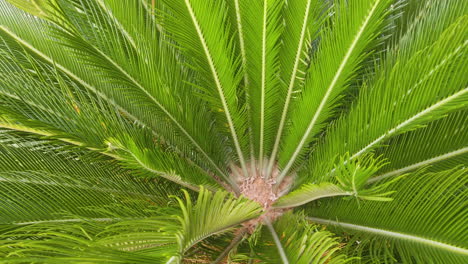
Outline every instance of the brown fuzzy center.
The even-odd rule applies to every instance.
[[[272,207],[275,201],[282,195],[287,192],[291,182],[291,177],[286,177],[277,187],[276,185],[278,176],[280,172],[276,164],[271,171],[270,175],[266,175],[267,168],[265,167],[260,169],[254,164],[248,164],[247,175],[244,175],[243,170],[237,166],[233,166],[231,175],[236,181],[242,195],[251,200],[258,202],[263,208],[264,213],[259,217],[244,223],[243,226],[248,229],[249,232],[253,232],[257,225],[264,222],[266,219],[272,221],[284,213],[284,209],[277,209]]]

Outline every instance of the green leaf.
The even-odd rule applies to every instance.
[[[10,224],[21,225],[40,222],[62,222],[73,221],[68,218],[71,213],[85,217],[100,218],[105,217],[101,213],[91,209],[109,206],[116,209],[120,206],[129,206],[133,203],[134,209],[140,209],[138,213],[129,211],[121,217],[128,217],[141,216],[146,208],[152,205],[167,203],[169,194],[176,193],[173,186],[162,181],[136,179],[113,161],[98,155],[77,149],[71,149],[65,145],[55,144],[51,141],[10,135],[2,131],[0,135],[0,194],[3,204],[0,208],[0,224]],[[63,214],[68,212],[68,216]]]
[[[344,232],[352,235],[349,253],[360,255],[364,258],[370,257],[375,263],[436,263],[440,262],[457,263],[465,263],[468,258],[467,223],[467,203],[466,199],[468,178],[467,169],[453,169],[447,171],[431,173],[420,173],[408,176],[389,187],[396,190],[393,203],[384,203],[369,201],[362,202],[359,207],[352,201],[336,200],[323,202],[319,205],[310,208],[309,214],[312,221],[331,226],[335,230]]]
[[[351,153],[349,158],[354,159],[383,145],[390,139],[403,133],[420,128],[432,121],[445,117],[446,114],[463,108],[464,104],[468,95],[467,78],[464,73],[465,65],[464,60],[468,43],[463,36],[463,32],[467,30],[468,16],[460,18],[446,29],[437,41],[428,44],[417,52],[408,54],[404,51],[395,51],[394,56],[389,57],[372,85],[363,87],[359,97],[352,107],[348,114],[344,115],[331,127],[322,141],[317,145],[316,150],[310,160],[309,166],[313,171],[311,177],[324,177],[316,172],[337,155],[343,155],[347,152]],[[326,173],[325,177],[329,177],[331,173]],[[427,54],[431,54],[430,59],[427,58]]]
[[[122,251],[133,252],[148,256],[154,256],[170,258],[178,253],[177,234],[181,227],[178,221],[174,221],[177,215],[180,215],[181,211],[174,208],[161,208],[153,211],[149,217],[142,219],[129,220],[116,222],[106,226],[95,235],[95,245],[103,246]]]
[[[309,223],[304,219],[302,214],[297,214],[287,213],[277,220],[273,226],[276,233],[282,246],[282,250],[288,262],[283,261],[283,263],[299,264],[306,263],[346,263],[350,261],[347,257],[340,252],[340,244],[338,238],[334,238],[334,234],[324,230],[320,230],[320,227]],[[277,250],[271,246],[272,242],[272,237],[267,233],[263,232],[261,237],[257,243],[258,245],[254,248],[257,256],[266,263],[278,263],[279,258]]]
[[[334,175],[339,184],[340,188],[351,195],[365,200],[388,201],[393,200],[387,196],[393,193],[393,191],[385,191],[386,187],[393,182],[392,181],[381,184],[376,184],[371,187],[367,186],[368,181],[386,163],[382,156],[374,158],[373,154],[363,155],[358,159],[351,160],[348,155],[340,158],[338,165],[335,165]],[[394,179],[399,181],[399,178]]]
[[[284,0],[277,0],[271,1],[261,0],[249,1],[241,0],[239,3],[239,18],[244,27],[242,27],[242,36],[245,48],[246,63],[244,71],[246,72],[249,82],[245,85],[248,92],[248,96],[247,109],[249,109],[251,120],[251,127],[253,135],[253,142],[256,158],[259,162],[259,167],[263,167],[261,164],[266,156],[271,150],[273,143],[274,132],[276,131],[277,123],[275,119],[279,110],[277,100],[283,97],[280,88],[280,80],[277,76],[280,66],[279,61],[280,39],[283,28],[282,21],[280,16]]]
[[[56,1],[54,0],[5,0],[7,1],[13,5],[35,16],[46,19],[51,17],[56,6]]]
[[[323,24],[323,17],[326,10],[319,1],[307,0],[292,0],[290,1],[285,1],[283,13],[284,21],[284,28],[282,36],[282,44],[279,52],[281,75],[283,89],[286,93],[284,98],[277,99],[279,107],[283,106],[273,147],[268,166],[267,175],[270,174],[278,152],[287,116],[290,110],[289,106],[293,98],[293,93],[298,90],[303,86],[310,60],[310,54],[313,48],[313,41],[315,41],[319,33],[319,29]]]
[[[239,102],[237,88],[242,76],[237,68],[241,62],[234,55],[234,46],[226,32],[230,32],[225,10],[226,6],[224,2],[211,0],[185,0],[183,1],[163,1],[168,10],[161,10],[163,26],[168,35],[181,47],[183,54],[190,58],[193,65],[202,74],[199,87],[202,91],[201,96],[208,101],[213,112],[217,113],[218,126],[225,131],[227,136],[231,139],[233,149],[235,150],[242,168],[246,174],[246,164],[244,153],[248,145],[248,138],[243,134],[245,127],[245,112]]]
[[[282,173],[278,179],[282,180],[311,141],[324,127],[324,122],[333,115],[333,109],[337,106],[342,93],[347,87],[348,80],[360,66],[360,64],[369,53],[366,49],[375,37],[381,30],[381,25],[391,1],[385,0],[361,0],[352,2],[340,1],[334,5],[335,16],[332,22],[333,30],[323,29],[320,35],[321,39],[317,52],[312,60],[308,78],[311,82],[306,80],[300,100],[294,106],[291,113],[291,127],[282,142],[279,162],[282,168]]]
[[[196,152],[190,158],[203,167],[207,167],[220,176],[226,178],[225,171],[220,169],[220,164],[224,162],[224,152],[214,146],[219,138],[216,131],[206,133],[206,128],[210,128],[210,114],[202,101],[194,99],[191,92],[183,82],[187,73],[181,66],[172,50],[159,34],[149,31],[143,36],[118,23],[109,11],[93,1],[60,1],[60,5],[66,15],[60,29],[55,25],[25,15],[19,10],[4,2],[1,3],[0,34],[7,42],[20,44],[19,50],[27,52],[38,59],[52,65],[101,99],[114,106],[122,115],[140,125],[148,128],[158,137],[164,140],[182,154],[183,149],[190,148]],[[137,47],[139,51],[131,51],[132,45],[130,39],[136,40],[135,35],[139,35]],[[145,58],[129,55],[135,52],[145,52]],[[139,20],[134,22],[133,26],[141,26],[146,22]],[[87,74],[93,71],[97,74]],[[160,47],[155,50],[154,45]],[[98,30],[101,34],[95,34]]]
[[[88,148],[132,165],[132,169],[153,173],[189,188],[196,189],[199,184],[215,185],[212,174],[208,175],[206,169],[198,167],[191,160],[192,156],[181,157],[169,150],[167,144],[157,137],[146,127],[132,123],[124,117],[112,106],[94,97],[67,76],[59,74],[56,69],[42,62],[27,54],[13,52],[8,44],[4,48],[5,53],[0,53],[0,58],[4,58],[6,62],[0,70],[0,103],[0,127],[37,134],[43,136],[52,137],[71,144]],[[117,148],[124,149],[117,154]],[[189,180],[183,176],[193,176]]]
[[[29,262],[52,263],[144,263],[152,262],[163,263],[177,251],[177,246],[175,234],[179,226],[173,224],[178,222],[166,212],[161,211],[155,216],[133,219],[129,221],[113,218],[99,220],[82,218],[75,222],[41,223],[22,227],[12,231],[6,232],[0,235],[0,249],[1,263],[22,263]]]
[[[366,200],[387,201],[393,200],[387,196],[393,193],[392,191],[386,191],[385,189],[392,182],[387,182],[383,184],[376,184],[372,186],[366,186],[370,178],[382,167],[386,164],[385,160],[381,156],[376,158],[371,154],[354,160],[350,160],[348,155],[341,157],[338,163],[335,167],[334,179],[336,183],[324,182],[318,184],[308,183],[304,184],[292,192],[284,196],[280,197],[274,205],[274,207],[281,208],[294,207],[302,205],[321,198],[340,196],[354,196],[358,198]]]
[[[198,191],[199,189],[198,185],[203,185],[211,191],[215,191],[219,186],[210,175],[206,175],[206,172],[199,168],[194,166],[178,156],[174,154],[141,142],[136,142],[132,139],[128,137],[121,140],[113,138],[108,139],[109,146],[112,146],[112,153],[116,153],[119,158],[120,163],[126,167],[131,169],[143,171],[143,175],[157,175],[191,190]]]
[[[353,193],[343,189],[339,186],[332,183],[325,182],[320,184],[304,184],[298,189],[286,195],[281,197],[275,202],[274,207],[278,208],[282,208],[295,207],[308,203],[315,200],[327,197],[342,196],[346,196],[353,195]]]
[[[379,174],[369,180],[370,183],[378,181],[390,177],[394,177],[411,171],[430,166],[431,171],[443,170],[452,168],[460,164],[468,164],[468,125],[468,115],[467,111],[460,111],[449,115],[443,119],[432,122],[425,128],[407,133],[390,141],[389,146],[377,151],[384,154],[388,162],[378,173]],[[418,152],[418,155],[413,154]]]
[[[243,222],[259,216],[261,212],[261,208],[259,204],[253,201],[247,200],[243,198],[234,198],[228,193],[223,191],[219,191],[214,194],[203,189],[199,193],[196,204],[193,205],[187,192],[185,202],[179,199],[179,203],[184,215],[179,219],[182,225],[182,229],[178,234],[178,240],[181,257],[191,247],[200,241],[215,234],[219,234],[225,232],[231,228],[237,226]]]

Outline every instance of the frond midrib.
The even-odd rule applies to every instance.
[[[307,217],[307,219],[320,224],[327,225],[331,225],[348,229],[354,230],[359,232],[363,232],[370,233],[395,239],[405,240],[410,242],[422,244],[436,248],[448,251],[459,254],[468,256],[468,249],[460,247],[437,241],[433,240],[420,236],[379,228],[375,228],[366,226],[337,221],[314,217]]]
[[[149,194],[133,192],[120,190],[116,189],[106,188],[94,187],[86,186],[78,184],[60,183],[49,181],[48,182],[44,181],[38,181],[28,180],[22,179],[18,180],[1,177],[1,172],[0,175],[0,182],[16,183],[27,184],[41,185],[52,186],[57,186],[61,188],[64,187],[75,188],[85,190],[89,190],[107,193],[126,194],[137,196],[142,196],[152,198],[158,198],[157,196]],[[15,171],[10,171],[7,173],[15,173]],[[47,175],[51,173],[46,172]]]
[[[419,118],[430,113],[431,112],[436,110],[440,107],[442,107],[452,101],[462,96],[466,93],[468,93],[468,87],[467,87],[435,103],[400,123],[396,126],[388,130],[382,135],[360,150],[352,155],[349,159],[354,159],[366,152],[373,147],[397,133],[402,129],[410,125]]]
[[[266,225],[272,236],[275,244],[277,248],[279,254],[283,263],[284,264],[289,264],[289,261],[287,257],[286,252],[282,244],[280,239],[273,226],[268,219],[264,220],[266,221],[265,225]]]
[[[262,40],[261,63],[261,91],[260,114],[260,129],[259,150],[259,154],[258,158],[259,162],[259,167],[262,168],[264,144],[264,135],[265,113],[265,109],[266,77],[266,43],[267,27],[268,1],[264,0],[263,5],[262,32]]]
[[[246,69],[247,65],[247,58],[245,46],[245,40],[240,11],[239,0],[234,0],[234,5],[235,9],[236,19],[238,29],[238,33],[240,50],[242,61],[242,67],[244,80],[245,90],[245,101],[248,101],[248,98],[250,98],[250,88],[249,75]],[[252,129],[250,126],[248,130],[249,140],[250,156],[251,160],[255,160],[254,147],[254,142]],[[253,122],[251,111],[251,106],[248,104],[246,104],[248,122],[251,123]],[[252,171],[255,166],[253,162],[251,164]]]
[[[87,218],[79,219],[81,218],[68,219],[70,218],[64,219],[43,220],[38,221],[22,222],[16,222],[10,223],[13,225],[28,225],[33,224],[54,223],[77,223],[90,220],[90,221],[103,222],[119,221],[126,220],[135,220],[142,219],[142,217],[125,217],[123,218]]]
[[[388,138],[399,131],[398,130],[410,125],[412,121],[416,120],[420,117],[440,107],[449,102],[453,99],[455,99],[459,96],[461,96],[468,91],[468,87],[467,87],[435,103],[410,117],[393,128],[389,129],[382,135],[359,151],[352,155],[351,160],[357,157],[371,148],[375,145]],[[433,68],[413,86],[410,90],[414,89],[421,84],[436,72],[440,68],[448,62],[460,52],[464,47],[468,45],[468,40],[465,42],[444,58],[444,60],[438,64]]]
[[[367,183],[373,183],[393,176],[400,175],[406,172],[427,166],[431,164],[446,160],[466,153],[468,152],[468,147],[463,147],[450,152],[427,159],[420,162],[416,163],[397,169],[388,172],[374,177],[370,179],[369,179]]]

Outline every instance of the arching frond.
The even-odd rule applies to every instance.
[[[0,242],[0,256],[2,257],[0,263],[32,263],[36,262],[45,263],[76,263],[80,262],[99,263],[148,263],[152,262],[159,263],[165,263],[166,257],[154,256],[149,256],[132,252],[118,250],[93,244],[93,238],[90,234],[90,230],[85,230],[85,228],[77,226],[67,226],[57,225],[59,226],[37,229],[37,238],[44,240],[21,240],[17,244],[16,241],[6,240]],[[8,247],[12,253],[4,254],[3,249]],[[34,234],[33,231],[25,230],[27,235]]]
[[[128,220],[116,217],[121,216],[121,212],[105,212],[111,217],[107,218],[90,218],[78,217],[77,221],[49,222],[37,223],[33,225],[29,225],[1,233],[0,248],[1,263],[19,263],[30,262],[53,263],[74,263],[86,261],[94,263],[139,263],[152,262],[163,263],[177,252],[177,242],[175,234],[180,227],[177,222],[174,214],[180,214],[180,210],[173,208],[150,209],[145,215]]]
[[[431,173],[420,173],[416,175],[410,175],[390,187],[396,191],[393,203],[381,203],[372,201],[362,202],[359,207],[354,201],[335,200],[323,202],[316,206],[310,208],[310,221],[331,226],[335,230],[341,230],[347,234],[352,235],[349,251],[366,259],[366,255],[370,256],[373,263],[435,263],[439,262],[464,263],[468,259],[467,218],[466,186],[468,177],[466,169],[454,169],[446,171]]]
[[[280,258],[277,249],[272,246],[274,238],[269,234],[265,228],[256,242],[256,246],[254,246],[256,258],[260,259],[264,263],[278,263],[278,260],[283,259],[282,263],[293,263],[297,264],[304,263],[345,263],[350,260],[340,252],[340,243],[338,239],[333,237],[333,234],[327,231],[320,230],[318,226],[312,225],[307,222],[300,213],[298,214],[287,213],[279,219],[272,226],[277,234],[282,247],[282,252],[286,259]]]
[[[319,1],[309,0],[293,0],[291,1],[286,1],[283,13],[285,23],[285,27],[282,37],[283,42],[280,51],[280,60],[281,76],[283,84],[287,85],[285,89],[286,92],[285,97],[278,100],[279,105],[283,107],[274,143],[267,170],[267,175],[269,175],[276,160],[277,152],[278,151],[289,111],[293,93],[300,90],[296,87],[301,87],[305,78],[307,68],[313,43],[319,33],[319,29],[322,25],[322,12],[326,12],[326,10]]]
[[[238,68],[240,62],[234,52],[234,45],[226,32],[230,32],[227,20],[226,4],[222,1],[204,0],[187,0],[183,1],[163,1],[168,10],[161,10],[164,29],[170,37],[174,39],[181,48],[183,53],[191,58],[190,62],[202,75],[199,95],[209,102],[213,112],[217,113],[218,126],[227,132],[233,147],[236,152],[244,172],[246,172],[246,165],[244,153],[248,145],[245,129],[245,112],[238,99],[237,88],[242,77]]]
[[[199,184],[213,184],[214,175],[210,175],[203,169],[199,168],[190,162],[190,157],[181,157],[173,153],[171,149],[163,142],[159,143],[149,129],[140,125],[131,123],[111,106],[104,102],[95,98],[76,83],[56,72],[54,68],[35,59],[27,54],[15,53],[5,46],[5,53],[0,53],[0,57],[5,59],[5,63],[0,67],[0,103],[0,127],[16,131],[21,131],[51,138],[59,139],[64,142],[85,147],[89,149],[128,163],[141,166],[132,166],[137,170],[148,171],[193,189]],[[180,179],[186,176],[192,177],[193,183],[188,179]],[[133,147],[138,141],[138,148]],[[144,165],[150,161],[151,166]]]
[[[467,17],[462,17],[447,28],[437,41],[411,55],[406,54],[403,49],[394,56],[389,58],[375,82],[369,87],[365,87],[349,113],[336,122],[328,132],[324,140],[320,143],[311,159],[310,167],[314,170],[321,168],[321,163],[326,162],[341,153],[351,152],[351,160],[383,145],[388,139],[425,125],[430,122],[443,117],[448,113],[462,108],[468,96],[467,79],[465,74],[466,68],[464,60],[468,43],[459,31],[466,31]],[[312,177],[323,177],[317,174]],[[429,58],[425,54],[432,54]]]
[[[381,184],[376,184],[372,186],[366,186],[369,179],[387,162],[381,157],[375,157],[371,154],[351,161],[348,155],[340,158],[339,165],[334,165],[335,177],[328,182],[322,182],[318,184],[304,184],[298,189],[286,195],[279,198],[273,206],[280,208],[294,207],[302,205],[321,198],[339,196],[354,196],[356,199],[382,201],[391,201],[392,199],[388,196],[394,192],[387,191],[386,187],[393,182],[391,181]]]
[[[238,14],[242,27],[242,39],[245,50],[245,72],[249,80],[246,86],[248,94],[248,104],[247,108],[250,113],[254,147],[256,159],[261,163],[266,156],[271,150],[273,138],[277,123],[273,117],[277,116],[277,102],[282,96],[280,89],[278,76],[279,70],[279,61],[280,39],[283,27],[280,14],[284,1],[282,0],[267,1],[261,0],[250,1],[240,0]],[[260,163],[258,167],[263,167]]]
[[[365,0],[349,2],[344,1],[336,3],[335,18],[332,23],[333,30],[324,29],[321,33],[321,39],[317,53],[312,60],[308,78],[310,82],[306,80],[301,97],[300,103],[296,104],[291,117],[292,126],[283,140],[279,161],[283,169],[280,180],[287,174],[313,137],[317,135],[324,127],[324,121],[330,117],[349,79],[359,67],[364,58],[370,53],[368,46],[381,30],[381,25],[387,9],[391,1],[383,0]]]
[[[241,96],[239,97],[240,101],[243,101],[246,108],[247,116],[247,131],[249,142],[249,148],[250,160],[255,160],[255,146],[254,137],[252,129],[253,125],[253,121],[250,107],[248,103],[247,103],[250,97],[250,85],[249,76],[247,70],[247,63],[246,44],[245,46],[246,38],[244,33],[245,21],[242,20],[246,17],[241,13],[246,10],[241,10],[240,0],[233,0],[231,1],[226,1],[226,3],[229,15],[230,21],[232,24],[232,31],[236,36],[233,40],[236,45],[237,43],[241,61],[240,70],[243,76],[243,82],[241,82],[241,86],[245,89],[240,89],[239,93]],[[255,164],[251,161],[251,170]],[[235,41],[236,38],[239,41]]]
[[[117,105],[119,109],[125,109],[122,113],[141,124],[150,128],[156,135],[182,151],[188,148],[194,150],[194,154],[190,157],[203,166],[209,167],[222,177],[226,173],[220,169],[225,152],[214,154],[219,148],[213,148],[218,137],[214,131],[207,133],[205,129],[211,127],[209,113],[201,99],[196,103],[187,89],[174,89],[187,87],[182,81],[188,73],[182,69],[171,49],[156,32],[155,26],[149,28],[146,35],[140,37],[141,43],[136,44],[137,52],[129,39],[135,40],[134,33],[120,23],[116,24],[116,17],[106,9],[94,1],[58,1],[65,15],[63,19],[63,28],[32,18],[2,1],[1,31],[3,36],[13,42],[17,42],[33,55],[46,62],[52,64],[89,90],[98,94],[108,102]],[[146,59],[131,55],[139,52],[149,55]],[[138,26],[145,21],[137,20],[134,26]],[[78,9],[84,12],[73,12]],[[91,71],[98,74],[87,74]],[[156,50],[153,45],[159,46]]]
[[[443,2],[435,1],[426,1],[424,2],[412,0],[408,0],[406,4],[405,4],[407,8],[413,10],[407,10],[407,14],[402,17],[402,29],[400,34],[395,34],[396,42],[393,48],[396,49],[400,49],[400,53],[407,58],[413,54],[426,47],[437,40],[442,33],[452,24],[458,19],[466,14],[467,7],[466,3],[454,0],[448,0]]]
[[[415,170],[430,166],[430,171],[449,169],[457,166],[461,164],[468,164],[468,112],[465,110],[451,114],[445,118],[431,123],[426,127],[403,135],[389,142],[389,146],[381,149],[389,163],[381,169],[377,175],[369,180],[370,183],[376,182],[386,178],[393,177]]]
[[[144,208],[153,204],[167,204],[167,196],[177,190],[166,182],[162,181],[138,179],[133,178],[128,171],[119,167],[116,162],[89,152],[72,149],[62,144],[55,144],[51,141],[10,135],[3,130],[0,134],[0,193],[2,200],[0,219],[1,225],[11,224],[20,225],[51,221],[66,222],[71,220],[64,213],[80,215],[84,217],[100,218],[105,216],[88,208],[93,207],[104,207],[109,205],[122,206],[132,205],[141,212],[122,216],[131,217],[144,215]],[[132,201],[138,201],[134,205]]]
[[[163,149],[153,146],[154,142],[152,138],[147,136],[144,133],[140,135],[138,143],[124,135],[116,135],[118,138],[102,138],[103,146],[97,147],[85,147],[89,150],[99,152],[116,160],[122,165],[133,170],[135,174],[142,174],[146,177],[150,177],[159,176],[166,179],[193,190],[198,190],[198,186],[193,184],[201,184],[212,187],[217,185],[212,175],[208,175],[205,171],[181,158],[173,153],[165,151]],[[5,112],[0,117],[0,127],[9,129],[9,131],[22,132],[51,139],[58,139],[62,142],[77,146],[87,146],[88,142],[79,140],[68,139],[71,135],[50,128],[39,122],[31,122],[23,117],[19,120],[18,116],[10,121],[9,119],[5,119]],[[27,126],[17,123],[24,120],[27,125],[32,125],[37,128],[31,129]],[[41,127],[42,125],[44,129],[37,129]],[[105,134],[100,135],[105,137]],[[219,181],[221,179],[215,178]]]
[[[214,179],[219,181],[222,179],[216,178],[212,175],[208,175],[201,169],[189,163],[172,153],[153,147],[148,147],[149,144],[141,141],[135,141],[130,138],[122,140],[111,138],[108,141],[110,146],[113,146],[114,150],[122,165],[136,171],[140,170],[145,175],[157,175],[187,188],[197,191],[199,190],[199,185],[204,185],[209,190],[213,191],[219,186]],[[153,141],[150,137],[149,142]]]
[[[111,260],[136,263],[160,261],[162,263],[179,263],[188,249],[207,237],[225,232],[235,226],[258,215],[261,210],[259,205],[254,202],[231,197],[225,192],[218,192],[214,194],[202,189],[195,204],[191,200],[190,195],[186,192],[184,201],[178,198],[180,208],[171,207],[155,209],[148,208],[146,214],[131,220],[127,220],[115,217],[121,215],[119,211],[114,213],[110,210],[103,212],[115,216],[111,218],[103,218],[99,219],[79,218],[76,222],[70,221],[47,222],[30,225],[0,234],[0,256],[5,257],[6,263],[12,263],[28,261],[40,261],[44,263],[73,263],[73,261],[91,261],[95,263],[103,263]],[[49,247],[49,251],[41,250]]]
[[[315,200],[327,197],[344,196],[348,196],[352,194],[352,193],[344,190],[337,185],[329,182],[325,182],[320,184],[305,184],[298,189],[280,198],[274,205],[275,207],[279,208],[283,208],[294,207],[302,205]]]
[[[199,194],[197,202],[194,206],[186,192],[186,201],[178,200],[184,216],[180,218],[182,226],[182,230],[177,234],[180,253],[181,255],[177,258],[181,258],[188,249],[200,241],[212,235],[225,232],[231,228],[259,215],[261,211],[260,205],[252,201],[241,199],[237,199],[230,197],[228,193],[219,191],[214,194],[210,192],[202,190]]]

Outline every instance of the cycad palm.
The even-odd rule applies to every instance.
[[[467,45],[468,27],[467,2],[458,0],[335,0],[0,0],[0,263],[347,263],[468,263],[467,219],[468,102]]]

